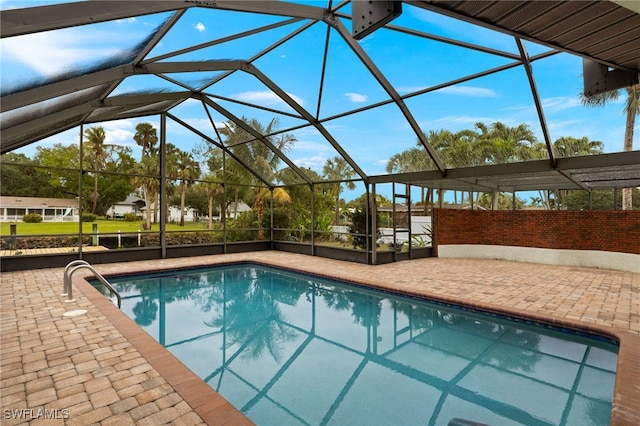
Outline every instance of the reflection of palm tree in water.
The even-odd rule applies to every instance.
[[[380,325],[381,307],[381,298],[372,296],[366,296],[362,297],[354,297],[352,300],[353,307],[352,308],[352,315],[356,324],[359,324],[365,327],[377,327]]]
[[[352,304],[351,295],[351,291],[335,287],[331,287],[317,286],[315,289],[315,294],[321,297],[327,307],[335,311],[343,311],[351,308]],[[306,300],[311,301],[308,295]]]
[[[118,286],[122,294],[131,291],[137,294],[143,295],[141,300],[137,302],[132,309],[135,316],[136,323],[142,326],[149,326],[155,321],[159,306],[158,303],[163,303],[168,304],[177,300],[186,300],[191,298],[192,294],[199,289],[192,287],[199,282],[196,277],[188,275],[176,275],[167,277],[152,278],[130,284],[124,283]]]
[[[258,359],[267,351],[275,361],[280,362],[282,349],[285,343],[295,338],[297,334],[285,324],[285,318],[276,301],[269,291],[269,281],[261,281],[258,276],[245,276],[243,280],[237,281],[232,285],[233,291],[227,293],[227,305],[214,319],[204,324],[210,327],[226,329],[227,339],[225,343],[226,348],[236,345],[243,348],[241,356],[251,359]]]
[[[158,309],[158,304],[152,299],[154,298],[143,297],[142,300],[138,301],[134,306],[132,310],[135,316],[134,321],[141,326],[148,326],[152,324],[155,320]]]
[[[403,302],[394,302],[397,310],[404,313],[411,321],[413,329],[429,330],[444,327],[495,341],[499,341],[505,344],[500,351],[491,350],[482,361],[507,370],[519,369],[529,373],[541,359],[541,355],[538,351],[541,336],[537,333],[524,330],[515,330],[492,321],[480,320],[476,317],[456,313],[448,310],[431,307],[425,307]]]
[[[508,344],[509,350],[497,352],[493,351],[486,357],[486,362],[492,362],[500,368],[510,370],[519,369],[526,372],[531,372],[533,368],[542,358],[541,353],[537,351],[539,346],[541,336],[537,333],[523,330],[515,330],[508,333],[501,338],[501,342]]]

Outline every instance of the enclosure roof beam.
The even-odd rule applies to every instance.
[[[640,186],[640,151],[623,152],[576,157],[558,157],[556,167],[552,167],[547,159],[522,162],[449,169],[444,177],[434,170],[370,176],[369,183],[386,183],[399,182],[444,189],[472,191],[483,191],[483,188],[492,188],[508,191],[517,191],[551,189],[607,189]]]
[[[322,20],[326,9],[314,6],[270,0],[247,0],[243,1],[223,0],[212,1],[182,0],[137,0],[121,1],[95,0],[93,1],[77,2],[18,9],[3,10],[1,15],[0,38],[15,36],[108,21],[177,10],[195,7],[201,7],[228,10]]]
[[[3,112],[30,105],[36,104],[43,101],[104,84],[119,80],[128,75],[134,75],[134,67],[131,65],[124,65],[112,68],[87,74],[77,76],[57,82],[29,89],[13,94],[1,97],[1,108]]]
[[[521,57],[529,83],[532,94],[538,117],[547,149],[548,155],[552,166],[555,166],[557,161],[553,143],[550,136],[548,127],[537,87],[528,53],[522,39],[516,37],[515,40],[520,53]]]
[[[221,144],[202,132],[175,116],[170,113],[166,115],[176,122],[194,133],[208,142],[213,144],[224,152],[231,157],[240,164],[255,177],[261,182],[271,189],[274,187],[272,183],[266,181],[262,176],[258,175],[255,171],[239,158],[230,150],[222,144]]]
[[[1,15],[0,38],[9,37],[52,30],[121,19],[169,11],[197,6],[197,3],[181,0],[155,0],[104,1],[93,1],[75,2],[27,8],[3,10]]]
[[[226,117],[240,127],[246,132],[254,137],[259,141],[267,146],[271,150],[308,184],[312,183],[308,176],[297,166],[279,149],[270,142],[268,138],[258,132],[242,120],[212,100],[205,96],[202,96],[202,101]]]
[[[268,87],[285,102],[318,130],[329,142],[334,148],[362,179],[366,181],[367,177],[365,173],[349,155],[344,150],[341,146],[318,120],[317,120],[288,94],[272,81],[253,65],[248,64],[248,72],[252,74]]]

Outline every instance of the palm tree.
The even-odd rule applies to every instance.
[[[146,156],[138,163],[131,180],[132,185],[139,188],[142,188],[145,201],[145,210],[146,222],[144,228],[148,230],[151,229],[151,213],[150,192],[150,188],[154,188],[157,186],[158,182],[157,178],[151,177],[158,174],[158,169],[157,171],[158,164],[154,157]]]
[[[91,152],[93,159],[92,163],[93,167],[94,181],[94,188],[91,195],[92,205],[91,213],[95,215],[97,208],[97,204],[99,196],[98,187],[98,180],[99,178],[98,173],[107,157],[107,154],[104,143],[106,138],[106,135],[103,127],[102,126],[87,128],[84,132],[84,136]]]
[[[136,127],[136,132],[133,137],[136,142],[142,149],[140,166],[139,171],[141,174],[152,175],[157,175],[158,169],[158,163],[155,155],[156,149],[155,147],[158,141],[156,130],[150,123],[139,123]],[[147,177],[135,178],[134,181],[141,185],[145,201],[146,221],[146,225],[145,229],[151,229],[151,192],[156,190],[159,185],[154,185],[154,179]],[[157,204],[155,210],[157,213]]]
[[[208,201],[208,230],[213,230],[213,207],[214,197],[225,192],[223,187],[220,183],[214,182],[219,178],[214,174],[210,174],[205,176],[203,182],[200,182],[199,186],[203,187],[206,192]]]
[[[333,186],[332,192],[335,198],[335,216],[334,225],[339,225],[340,199],[340,194],[342,190],[342,179],[350,179],[355,175],[355,171],[347,162],[343,157],[337,156],[327,160],[323,168],[323,173],[326,179],[332,181],[338,181]],[[344,182],[348,190],[353,190],[357,187],[353,181]]]
[[[142,149],[142,153],[141,157],[145,157],[148,153],[149,154],[153,152],[158,142],[158,138],[156,130],[150,123],[139,123],[136,127],[136,132],[133,138],[136,142]]]
[[[627,92],[627,100],[623,111],[626,115],[625,135],[624,138],[623,151],[633,151],[633,141],[636,116],[640,115],[640,83],[623,89]],[[617,100],[620,93],[618,89],[613,91],[604,92],[591,96],[587,96],[584,92],[580,94],[580,98],[584,106],[600,107],[604,106],[611,101]],[[632,188],[626,188],[622,190],[622,210],[630,210],[633,208],[632,203]]]
[[[440,144],[439,153],[447,165],[451,167],[465,167],[481,165],[485,163],[485,159],[483,149],[482,140],[477,132],[473,130],[463,130],[452,134],[449,132],[446,139],[446,144]],[[468,195],[470,203],[472,202],[473,191],[470,191]],[[464,204],[464,192],[461,195],[461,203]],[[457,197],[454,191],[454,199]]]
[[[194,160],[192,154],[178,149],[176,160],[176,176],[179,181],[180,199],[180,226],[184,226],[185,200],[186,189],[192,185],[196,179],[198,179],[200,175],[200,168],[199,163]]]
[[[420,139],[418,139],[415,147],[401,152],[390,157],[387,163],[386,168],[387,173],[403,173],[430,170],[434,170],[435,167],[428,153],[424,148]],[[434,148],[434,149],[439,150],[442,144],[441,142],[447,139],[451,132],[442,130],[443,131],[430,131],[428,135],[424,134],[425,137]],[[425,214],[432,195],[432,189],[428,188],[425,194],[425,189],[423,186],[421,199],[423,200],[424,208]],[[441,191],[440,196],[442,197],[445,191]]]
[[[165,151],[165,176],[166,180],[165,191],[165,198],[168,202],[174,194],[176,188],[175,181],[179,181],[178,172],[179,172],[178,165],[181,152],[182,152],[178,147],[171,143],[166,143],[164,153]],[[165,218],[168,223],[169,217],[170,212],[168,208],[165,210],[166,216]],[[154,202],[157,205],[160,198],[159,189],[158,194]]]
[[[510,127],[500,122],[495,122],[488,126],[483,123],[476,123],[476,128],[480,130],[479,139],[480,145],[486,162],[490,164],[503,164],[539,158],[544,150],[544,144],[540,143],[527,124],[521,124],[515,127]],[[491,205],[492,209],[498,208],[498,193],[492,193],[491,200]]]
[[[591,141],[586,137],[579,138],[569,137],[561,137],[554,142],[554,149],[559,157],[585,156],[587,155],[602,154],[604,145],[599,141]],[[569,194],[569,191],[563,190],[549,190],[543,195],[545,196],[544,205],[550,208],[551,204],[550,199],[550,193],[555,193],[555,204],[558,209],[564,204],[564,197]]]
[[[220,134],[226,137],[226,144],[237,159],[252,168],[253,173],[247,170],[243,165],[232,159],[228,162],[224,172],[232,174],[236,180],[254,187],[254,206],[256,210],[258,222],[258,239],[264,239],[264,232],[262,224],[262,218],[265,207],[265,201],[270,193],[264,185],[265,181],[271,183],[276,179],[278,167],[281,159],[271,148],[235,123],[225,123],[225,128],[220,129]],[[279,122],[277,118],[272,119],[265,128],[257,119],[248,119],[242,116],[242,120],[258,133],[263,136],[276,148],[281,152],[287,152],[296,141],[295,136],[288,134],[272,135],[276,132]],[[286,203],[290,202],[290,197],[283,188],[278,188],[273,191],[273,200],[277,202]]]
[[[501,164],[528,160],[539,157],[540,152],[543,147],[529,127],[525,124],[521,124],[515,127],[510,127],[501,122],[495,122],[488,127],[482,123],[477,123],[476,126],[481,132],[479,138],[483,144],[485,160],[490,164]]]
[[[579,138],[569,137],[559,137],[554,143],[554,147],[557,154],[560,157],[584,156],[589,155],[600,154],[603,152],[604,144],[599,141],[591,141],[586,137]]]
[[[277,205],[287,205],[291,203],[291,199],[289,194],[283,187],[277,187],[272,190],[264,187],[256,187],[255,194],[254,208],[256,211],[258,226],[258,240],[264,240],[264,228],[262,224],[264,215],[264,211],[266,208],[266,202],[269,200],[270,196]]]

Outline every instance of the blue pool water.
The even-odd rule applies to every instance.
[[[122,310],[212,387],[258,425],[446,425],[456,418],[492,425],[609,425],[618,346],[604,340],[571,334],[442,305],[263,266],[245,264],[109,279],[122,294]]]

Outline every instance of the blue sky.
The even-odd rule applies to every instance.
[[[148,16],[0,40],[1,82],[4,87],[49,77],[74,67],[90,65],[95,58],[114,55],[142,40],[170,15],[156,14]],[[519,67],[405,100],[423,131],[446,129],[453,131],[472,128],[476,122],[490,124],[498,120],[513,127],[524,122],[543,140],[540,126],[524,69]],[[358,42],[401,95],[509,63],[511,59],[381,29]],[[623,97],[605,108],[585,108],[577,98],[582,88],[582,63],[580,58],[564,53],[534,62],[533,69],[552,140],[563,136],[586,137],[604,142],[606,152],[622,151],[624,131]],[[387,106],[325,122],[325,126],[367,175],[383,174],[389,156],[416,146],[416,137],[396,105]],[[252,63],[278,85],[314,116],[319,100],[322,63],[326,26],[320,22]],[[388,95],[335,32],[331,36],[319,116],[328,117],[388,99]],[[285,18],[206,9],[190,9],[156,48],[149,53],[151,57],[283,20]],[[518,50],[512,37],[438,15],[404,4],[402,15],[391,24],[516,54]],[[247,59],[305,23],[290,25],[226,44],[213,46],[172,59],[184,61],[211,59]],[[291,109],[264,85],[248,74],[237,72],[213,87],[210,93],[287,112]],[[292,132],[298,141],[288,155],[298,165],[320,171],[326,160],[338,153],[312,126]],[[136,124],[142,121],[150,122],[159,128],[159,116],[100,123],[106,130],[108,143],[130,146],[138,153],[133,137]],[[173,113],[207,134],[213,134],[206,113],[197,101],[188,101],[177,108]],[[265,124],[276,115],[280,121],[280,128],[293,127],[303,122],[298,119],[219,101],[236,115],[258,119]],[[147,89],[183,90],[157,77],[137,76],[126,80],[113,94],[118,94]],[[201,139],[170,120],[166,140],[188,150],[201,143]],[[78,143],[78,128],[38,142],[41,147],[56,143]],[[48,2],[1,0],[0,7],[5,9],[52,3]],[[217,74],[209,72],[194,76],[175,75],[169,76],[188,84]],[[525,42],[530,56],[543,52],[548,48]],[[32,155],[34,145],[17,151]],[[214,120],[222,123],[224,117],[214,113]],[[322,7],[327,2],[305,2]],[[350,21],[342,21],[350,31]]]

